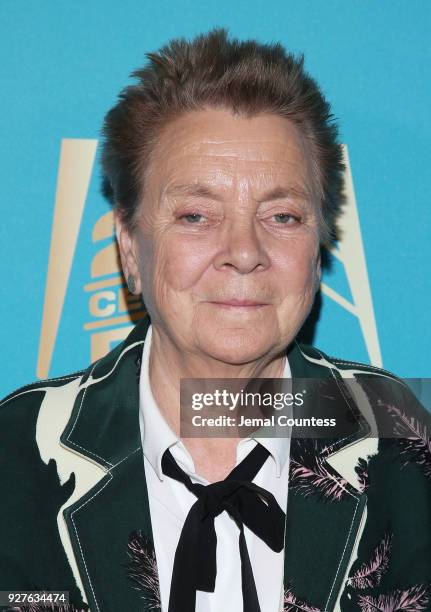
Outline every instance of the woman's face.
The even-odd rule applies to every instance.
[[[124,228],[118,227],[118,235],[125,273],[134,275],[154,325],[182,350],[232,364],[249,363],[270,354],[276,354],[294,339],[311,308],[320,277],[318,222],[311,187],[312,183],[305,145],[297,128],[287,120],[266,113],[250,118],[235,116],[228,110],[208,109],[185,114],[168,124],[160,135],[147,169],[145,194],[140,205],[136,230],[130,236]]]

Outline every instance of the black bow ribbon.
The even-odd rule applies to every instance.
[[[164,454],[162,460],[163,473],[183,483],[198,498],[191,508],[184,523],[175,555],[169,602],[169,612],[195,612],[196,590],[214,592],[217,571],[216,562],[216,553],[217,539],[214,523],[215,516],[226,510],[236,523],[240,531],[239,542],[244,612],[261,612],[244,532],[244,524],[274,551],[279,552],[283,549],[284,539],[285,514],[271,493],[251,482],[269,455],[269,451],[259,443],[244,460],[232,470],[225,480],[206,485],[192,482],[190,478],[178,465],[168,449]]]

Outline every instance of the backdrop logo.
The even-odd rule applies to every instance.
[[[382,361],[369,281],[358,213],[347,147],[343,145],[344,160],[346,169],[345,176],[345,184],[346,206],[340,221],[341,239],[336,248],[331,249],[331,253],[335,256],[344,267],[352,298],[352,303],[325,284],[321,284],[321,291],[358,319],[359,324],[371,364],[381,368]]]
[[[37,367],[37,377],[42,378],[48,377],[74,257],[97,148],[97,139],[63,139],[61,146],[52,230]],[[88,296],[89,321],[84,323],[83,328],[90,333],[90,360],[94,361],[107,353],[112,342],[124,339],[132,327],[131,322],[145,316],[141,297],[129,294],[125,288],[113,239],[114,227],[112,211],[100,217],[93,227],[92,240],[96,243],[111,238],[109,245],[100,248],[93,258],[89,272],[91,280],[82,287]]]
[[[63,139],[61,146],[45,295],[36,375],[40,378],[48,377],[74,257],[97,148],[97,139]],[[84,284],[83,289],[88,295],[88,308],[89,320],[83,323],[83,329],[90,334],[90,360],[94,361],[108,352],[112,343],[126,338],[134,322],[145,316],[141,297],[132,295],[126,290],[115,245],[113,215],[109,211],[98,219],[92,230],[92,242],[102,244],[93,258],[89,272],[90,280]],[[321,286],[323,293],[358,319],[361,330],[371,363],[381,367],[381,356],[364,251],[347,150],[345,146],[346,178],[345,183],[347,202],[340,224],[342,239],[332,253],[344,267],[352,297],[352,303],[323,282]]]

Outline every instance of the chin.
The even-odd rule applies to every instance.
[[[274,344],[270,339],[266,339],[253,333],[247,333],[242,330],[237,332],[231,330],[228,332],[219,332],[212,338],[207,338],[199,343],[203,351],[213,358],[225,363],[233,365],[239,365],[255,361],[270,351]]]

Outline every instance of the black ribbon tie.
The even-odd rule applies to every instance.
[[[217,572],[216,561],[217,539],[214,522],[215,517],[226,510],[239,528],[239,542],[244,612],[260,612],[260,607],[244,531],[244,525],[260,538],[275,552],[281,552],[284,545],[285,514],[280,507],[272,493],[256,485],[252,481],[268,457],[269,451],[258,443],[242,462],[235,467],[224,480],[206,485],[192,482],[190,478],[177,464],[169,449],[164,454],[162,460],[162,469],[163,473],[184,484],[197,498],[187,516],[181,532],[174,561],[168,612],[195,612],[196,591],[214,592]]]

